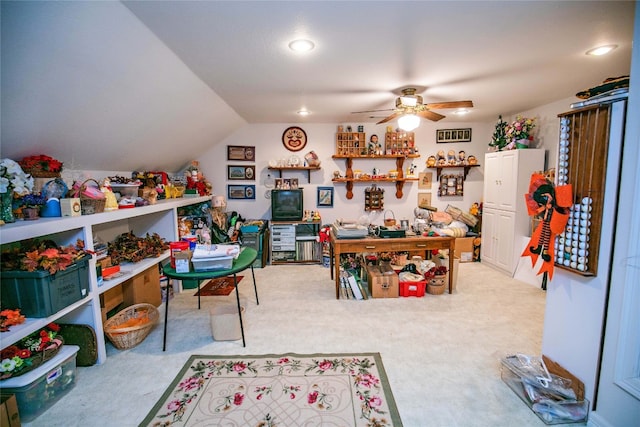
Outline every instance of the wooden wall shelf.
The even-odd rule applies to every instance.
[[[345,183],[347,192],[346,195],[347,199],[353,199],[353,183],[366,183],[395,182],[396,190],[395,196],[399,199],[403,197],[403,187],[405,182],[410,181],[418,181],[418,178],[405,178],[403,174],[403,166],[405,158],[419,158],[419,154],[399,155],[373,155],[369,156],[345,155],[333,155],[332,158],[337,159],[346,159],[346,168],[345,177],[331,180],[335,183]],[[353,159],[396,159],[396,169],[399,175],[395,178],[383,178],[361,179],[355,179],[353,172]]]
[[[310,177],[311,171],[319,170],[322,168],[319,166],[298,166],[292,167],[271,167],[271,166],[267,168],[270,170],[278,171],[278,177],[282,179],[282,171],[307,171],[308,181],[309,184],[310,182]]]
[[[442,170],[442,169],[455,168],[463,168],[464,170],[464,179],[466,180],[468,174],[471,168],[477,167],[481,166],[478,164],[474,164],[476,165],[450,165],[438,166],[428,167],[428,169],[436,169],[437,171],[437,180],[439,180]]]

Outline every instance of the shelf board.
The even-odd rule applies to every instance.
[[[337,159],[386,159],[409,158],[419,158],[421,154],[411,154],[407,155],[401,154],[394,155],[365,155],[361,156],[351,155],[332,155],[332,158]]]
[[[310,177],[311,171],[319,170],[322,168],[319,166],[299,166],[275,167],[269,166],[268,169],[271,170],[278,171],[278,177],[282,179],[282,171],[307,171],[308,183],[310,183]]]
[[[439,180],[441,173],[442,169],[453,168],[459,168],[457,169],[463,168],[464,170],[464,180],[466,180],[468,174],[471,168],[481,166],[478,164],[474,164],[476,165],[450,165],[436,166],[428,167],[428,169],[436,169],[437,171],[437,179]]]

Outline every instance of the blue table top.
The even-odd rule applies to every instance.
[[[175,268],[170,267],[170,265],[163,267],[164,274],[169,278],[183,280],[201,280],[221,277],[225,277],[229,275],[243,271],[252,265],[252,264],[257,258],[258,253],[254,248],[244,247],[237,258],[233,260],[232,268],[227,269],[197,272],[193,271],[186,273],[179,273],[175,271]]]

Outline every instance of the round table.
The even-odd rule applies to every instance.
[[[169,265],[163,266],[163,272],[168,279],[187,280],[196,280],[198,283],[198,310],[201,306],[200,295],[200,285],[202,281],[217,278],[225,277],[233,275],[240,324],[242,337],[243,347],[246,347],[243,325],[238,287],[237,274],[245,270],[250,267],[251,271],[256,299],[256,303],[259,305],[258,296],[253,265],[254,262],[257,258],[258,253],[254,248],[244,247],[241,251],[237,258],[233,260],[232,268],[226,269],[222,269],[207,271],[193,271],[182,273],[178,273],[174,268]],[[163,345],[163,352],[166,348],[167,327],[169,303],[169,292],[167,288],[165,303],[165,315]]]

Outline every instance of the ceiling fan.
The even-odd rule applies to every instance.
[[[446,117],[431,110],[436,109],[468,108],[473,107],[473,102],[469,100],[461,101],[444,102],[424,104],[422,96],[416,94],[416,88],[409,87],[402,90],[402,95],[396,98],[395,109],[374,110],[354,112],[351,114],[387,111],[394,111],[393,113],[380,121],[376,124],[382,124],[403,116],[412,115],[428,119],[434,121],[438,121]]]

